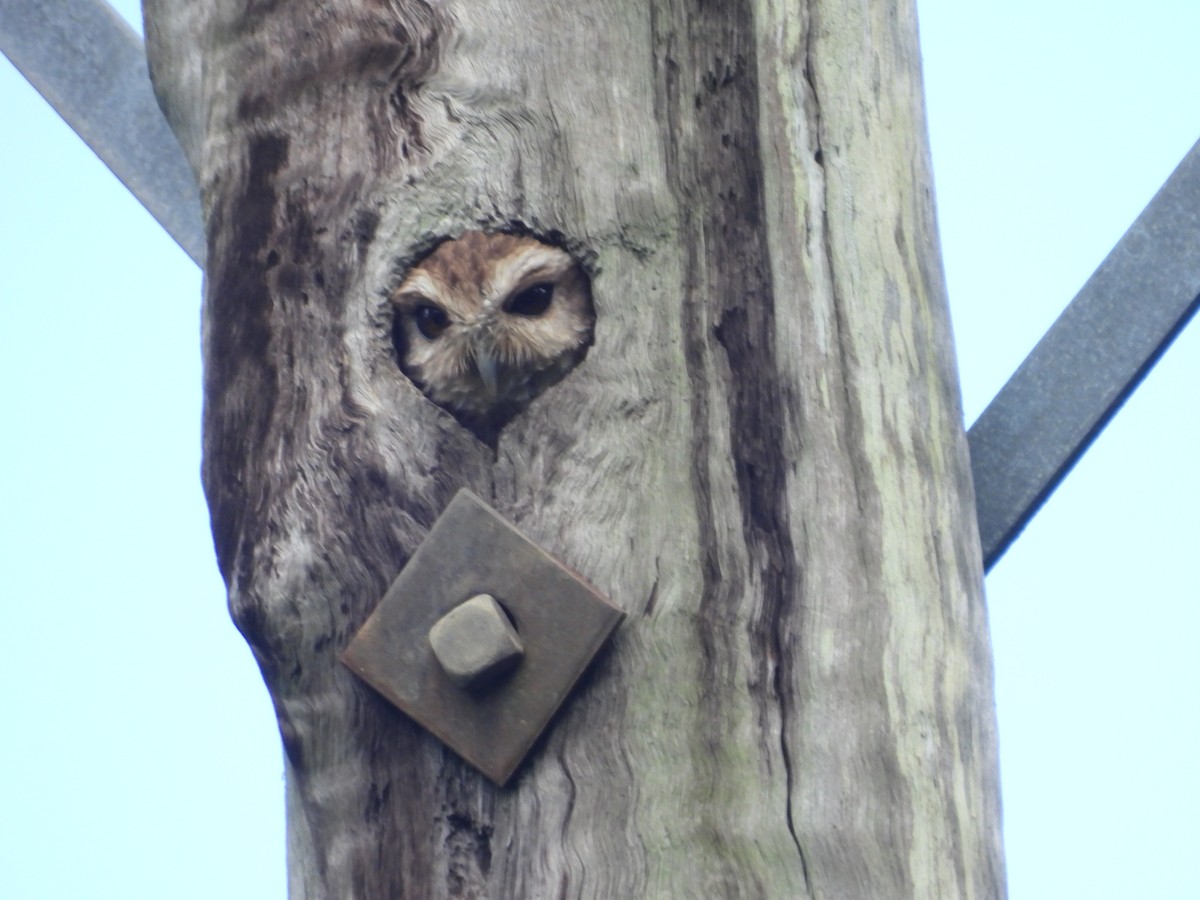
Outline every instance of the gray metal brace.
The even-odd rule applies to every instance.
[[[198,191],[194,176],[156,101],[150,83],[144,47],[136,31],[104,0],[0,0],[0,50],[151,213],[197,264],[204,266],[205,248]]]

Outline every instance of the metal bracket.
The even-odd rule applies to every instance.
[[[474,494],[464,489],[457,494],[343,654],[343,664],[499,785],[504,785],[532,747],[603,644],[626,614],[516,529]],[[504,613],[502,623],[480,595],[488,595]],[[518,640],[511,642],[504,629],[510,624]]]

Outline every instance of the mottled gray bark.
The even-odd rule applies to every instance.
[[[233,617],[255,652],[275,702],[288,763],[290,881],[294,898],[997,897],[1004,894],[990,654],[973,504],[934,219],[912,0],[745,2],[498,0],[146,0],[148,46],[158,91],[200,179],[206,219],[204,481]],[[630,617],[509,788],[497,789],[339,666],[338,655],[458,488],[469,487],[623,607]],[[412,258],[439,236],[515,225],[565,240],[594,274],[596,341],[584,364],[503,429],[494,452],[421,395],[396,366],[385,292]]]

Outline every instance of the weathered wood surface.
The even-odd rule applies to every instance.
[[[1004,893],[990,653],[972,497],[933,213],[914,14],[910,0],[770,2],[415,0],[146,0],[148,48],[159,93],[200,179],[207,229],[204,480],[232,615],[254,650],[275,701],[288,762],[290,883],[295,898],[486,897],[997,897]],[[523,771],[500,791],[351,677],[336,658],[455,491],[467,486],[628,610],[629,618]],[[431,238],[514,223],[566,237],[594,274],[596,342],[584,364],[504,429],[495,454],[422,396],[396,368],[384,291]]]

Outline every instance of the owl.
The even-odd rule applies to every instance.
[[[592,342],[595,317],[588,276],[572,256],[560,248],[529,236],[473,231],[443,242],[409,271],[390,297],[395,313],[393,336],[401,369],[432,401],[446,409],[482,439],[493,442],[500,429],[544,389],[555,383],[583,359]]]

